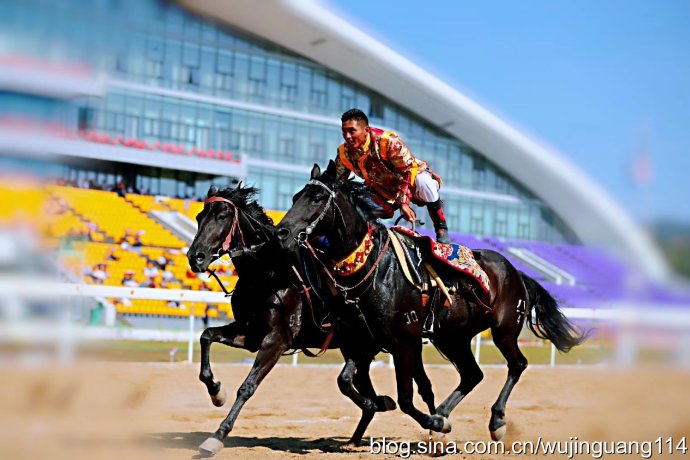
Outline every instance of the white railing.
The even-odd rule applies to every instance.
[[[169,289],[133,288],[56,282],[50,280],[15,278],[0,278],[0,307],[5,318],[19,317],[8,312],[25,301],[83,296],[94,297],[109,297],[168,300],[183,302],[230,303],[231,299],[218,292]],[[610,305],[604,309],[580,308],[562,308],[562,312],[571,320],[586,320],[612,326],[622,330],[618,353],[622,355],[634,354],[634,344],[630,341],[629,332],[639,327],[658,328],[679,333],[683,337],[690,336],[690,305],[669,308],[665,305],[649,304],[619,303]],[[133,329],[126,330],[104,327],[77,327],[62,320],[57,328],[55,324],[39,324],[17,321],[0,324],[0,337],[4,340],[29,340],[38,336],[56,340],[67,337],[72,340],[87,339],[175,340],[188,342],[188,362],[192,362],[193,343],[198,340],[200,332],[194,330],[193,308],[189,308],[189,331]],[[478,359],[481,342],[477,337],[475,354]],[[556,351],[552,344],[551,365],[555,364]],[[70,302],[62,302],[60,306],[69,306]]]
[[[127,333],[111,328],[103,328],[99,331],[91,328],[79,328],[69,324],[68,319],[63,316],[57,328],[52,324],[42,325],[46,329],[42,335],[34,332],[41,326],[36,324],[28,324],[12,320],[19,318],[22,303],[26,301],[53,299],[64,297],[108,297],[176,301],[181,302],[230,303],[231,299],[218,292],[175,289],[136,288],[55,282],[49,279],[18,277],[0,278],[0,310],[9,321],[5,324],[0,325],[0,335],[6,338],[17,337],[29,338],[38,336],[53,337],[58,339],[65,355],[71,355],[69,348],[73,346],[74,340],[94,338],[97,334],[102,339],[113,339],[124,338],[144,340],[164,340],[172,336],[170,331],[141,330],[137,332],[132,331]],[[174,334],[176,338],[186,337],[188,344],[188,361],[192,363],[193,345],[199,335],[194,329],[194,309],[189,307],[189,330],[183,336],[179,333]],[[71,305],[68,301],[60,304],[66,314]]]

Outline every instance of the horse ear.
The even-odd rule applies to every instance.
[[[238,190],[242,188],[243,186],[243,182],[241,179],[238,183],[237,187],[236,185],[236,190]]]
[[[321,174],[321,170],[318,164],[315,163],[311,171],[311,179],[315,179],[319,177]]]
[[[215,185],[211,185],[207,194],[208,197],[214,196],[218,193],[218,189]]]
[[[326,170],[323,175],[334,178],[336,177],[336,165],[334,161],[330,160]]]

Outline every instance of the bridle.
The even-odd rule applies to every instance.
[[[234,211],[234,215],[230,230],[223,243],[221,249],[218,253],[213,255],[214,259],[220,258],[223,254],[229,254],[231,258],[235,257],[256,251],[258,247],[263,246],[264,243],[247,247],[240,223],[240,215],[238,207],[232,200],[219,196],[215,196],[205,199],[204,204],[210,204],[216,202],[223,202],[229,204]],[[222,282],[214,271],[209,269],[209,273],[214,277],[227,297],[231,295],[232,291],[228,292]],[[229,251],[235,233],[239,234],[241,245],[236,249]],[[261,223],[245,212],[246,217],[249,219],[248,224],[255,232],[255,229],[250,220],[252,220],[259,224]]]
[[[226,198],[216,196],[208,198],[204,201],[204,204],[210,204],[216,202],[223,202],[229,204],[234,211],[234,215],[230,230],[222,245],[222,253],[219,252],[218,256],[228,252],[231,243],[234,235],[237,230],[239,233],[242,246],[245,246],[244,236],[241,229],[239,225],[239,214],[238,209],[234,202]]]
[[[316,185],[325,189],[328,193],[328,199],[320,213],[315,220],[310,223],[305,229],[297,235],[296,240],[299,244],[304,244],[307,240],[315,228],[323,219],[331,206],[333,205],[334,215],[336,210],[340,213],[342,220],[342,213],[335,202],[336,193],[330,188],[322,182],[312,178],[306,185]]]
[[[311,179],[306,185],[315,185],[325,189],[328,193],[328,198],[323,208],[315,220],[308,224],[304,231],[300,232],[295,238],[298,245],[307,248],[313,257],[322,268],[329,281],[334,295],[337,292],[341,295],[345,304],[351,306],[355,309],[358,319],[363,323],[372,339],[376,340],[374,335],[366,320],[365,316],[359,305],[360,297],[366,293],[375,283],[378,270],[381,261],[388,249],[391,237],[387,231],[387,238],[376,259],[367,272],[355,285],[348,286],[340,283],[331,271],[318,256],[309,242],[309,238],[315,228],[324,218],[329,209],[333,206],[334,220],[335,224],[336,210],[340,214],[343,225],[348,226],[336,201],[336,193],[324,183],[315,179]],[[354,292],[362,288],[353,298],[349,298]]]
[[[306,185],[315,185],[324,188],[329,194],[328,199],[318,217],[307,226],[305,230],[299,233],[296,238],[299,245],[306,247],[322,267],[334,287],[343,294],[346,300],[349,292],[359,287],[369,280],[372,275],[376,271],[381,260],[388,248],[390,240],[390,235],[388,235],[383,247],[379,252],[377,259],[364,277],[355,286],[344,286],[337,281],[331,271],[321,260],[317,255],[308,240],[309,237],[318,223],[322,220],[331,206],[333,206],[335,216],[335,209],[340,214],[343,224],[346,225],[342,212],[335,201],[336,193],[324,183],[315,179],[311,179]],[[372,286],[370,284],[365,290]]]

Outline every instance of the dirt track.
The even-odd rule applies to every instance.
[[[0,370],[0,459],[149,458],[184,459],[197,458],[197,446],[215,430],[229,408],[235,392],[250,367],[243,365],[215,365],[214,372],[227,388],[229,400],[224,408],[214,408],[197,378],[198,369],[184,364],[132,364],[116,363],[62,368],[20,369],[5,367]],[[571,367],[554,369],[529,368],[511,396],[507,409],[508,432],[504,441],[545,439],[567,441],[573,435],[582,440],[649,440],[690,435],[690,403],[687,396],[690,374],[666,370],[655,376],[651,370],[619,371]],[[262,459],[267,458],[296,458],[359,459],[370,458],[369,437],[416,443],[424,438],[424,431],[409,417],[397,411],[377,415],[369,429],[363,447],[348,451],[339,447],[353,432],[359,413],[355,406],[338,392],[336,384],[337,367],[280,366],[273,371],[245,407],[218,458]],[[470,440],[487,440],[490,411],[507,374],[504,368],[485,369],[485,379],[451,416],[453,431],[447,438],[458,443]],[[452,367],[428,369],[439,403],[457,383],[457,375]],[[372,370],[376,390],[395,397],[393,371],[383,366]],[[500,458],[493,455],[463,455],[458,458]],[[512,456],[508,458],[545,458],[549,456]],[[393,455],[378,455],[374,458],[400,458]],[[418,397],[415,404],[423,407]]]

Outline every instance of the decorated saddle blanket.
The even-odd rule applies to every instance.
[[[412,238],[429,246],[430,252],[434,258],[442,262],[446,265],[473,278],[487,294],[490,290],[490,285],[488,277],[482,268],[475,259],[471,249],[454,243],[448,244],[438,243],[431,238],[420,234],[402,226],[393,226],[391,230]]]

